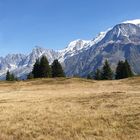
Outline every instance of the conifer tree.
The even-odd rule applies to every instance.
[[[13,73],[11,74],[10,75],[10,81],[15,81],[15,77]]]
[[[113,78],[113,73],[109,64],[107,60],[106,60],[102,69],[101,78],[103,80],[112,80]]]
[[[65,77],[65,74],[61,65],[57,59],[55,60],[54,60],[51,66],[52,74],[53,79],[55,77]]]
[[[6,76],[6,80],[9,81],[14,81],[18,78],[15,78],[14,74],[10,74],[10,73],[11,72],[7,71]]]
[[[95,72],[94,77],[95,80],[101,80],[101,72],[98,68]]]
[[[126,62],[120,61],[119,60],[116,70],[116,74],[115,78],[117,79],[121,79],[126,78],[133,76],[133,73],[129,64],[127,60],[124,61]]]
[[[119,61],[117,66],[116,71],[115,79],[120,79],[124,78],[125,74],[124,67],[124,62],[123,61]]]
[[[40,63],[39,59],[37,59],[33,67],[32,74],[34,78],[40,78]]]
[[[10,74],[9,69],[6,74],[6,81],[10,81]]]
[[[133,73],[129,64],[127,60],[125,60],[124,65],[125,63],[126,74],[126,78],[134,76],[133,75]]]
[[[47,77],[45,78],[51,77],[51,69],[49,65],[49,63],[46,57],[47,56],[42,56],[41,60],[40,61],[40,73],[39,71],[40,75],[39,74],[40,78],[44,78]]]

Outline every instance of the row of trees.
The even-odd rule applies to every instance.
[[[94,74],[90,74],[88,75],[88,79],[103,80],[107,80],[118,79],[122,79],[130,77],[134,76],[133,75],[133,73],[129,64],[127,60],[124,61],[126,62],[120,61],[119,61],[117,66],[115,74],[113,74],[113,72],[107,60],[106,60],[101,70],[97,69]]]
[[[49,78],[53,77],[51,78],[60,77],[65,77],[65,74],[60,63],[59,63],[57,59],[53,61],[52,65],[50,66],[48,61],[46,57],[47,56],[42,56],[42,58],[41,59],[37,59],[33,67],[33,69],[31,73],[27,76],[27,79],[38,78]]]
[[[31,73],[29,73],[28,77],[27,75],[27,79],[40,78],[50,78],[61,77],[65,77],[65,74],[61,65],[57,59],[53,61],[52,65],[49,65],[49,63],[46,57],[47,56],[42,56],[41,59],[37,59],[33,67],[33,69]],[[129,64],[127,60],[124,61],[126,62],[120,61],[119,61],[117,66],[115,74],[113,74],[113,72],[110,66],[110,65],[107,60],[106,60],[101,70],[97,69],[94,73],[89,74],[87,78],[90,79],[100,80],[104,80],[121,79],[131,77],[133,76],[133,73]],[[8,71],[7,70],[6,79],[8,81],[14,81],[18,79],[13,74]]]

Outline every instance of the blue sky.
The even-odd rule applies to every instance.
[[[27,53],[31,51],[34,46],[38,45],[43,47],[57,50],[64,48],[68,45],[70,41],[77,39],[91,39],[97,35],[101,31],[103,31],[116,24],[126,20],[136,19],[140,18],[140,0],[0,0],[0,56],[3,56],[9,53]]]

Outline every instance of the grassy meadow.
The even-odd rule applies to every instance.
[[[115,81],[95,81],[83,79],[74,78],[60,79],[42,79],[26,81],[14,82],[0,82],[0,140],[140,140],[140,77],[127,79]]]

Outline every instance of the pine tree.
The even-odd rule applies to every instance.
[[[130,77],[134,76],[133,75],[133,71],[132,73],[131,68],[127,60],[124,61],[126,62],[120,61],[119,62],[116,69],[116,77],[114,78],[118,79],[122,79]]]
[[[10,81],[15,81],[15,77],[13,73],[10,75]]]
[[[6,80],[9,81],[14,81],[18,78],[15,78],[14,74],[10,74],[10,73],[11,72],[7,71],[6,76]]]
[[[116,71],[115,79],[123,79],[125,76],[124,66],[124,62],[123,61],[119,61],[117,66]]]
[[[51,69],[49,65],[49,63],[46,57],[47,56],[42,56],[41,60],[40,61],[40,73],[39,71],[40,75],[39,74],[40,78],[44,78],[47,77],[45,78],[51,77]]]
[[[102,69],[101,78],[103,80],[112,80],[113,78],[113,73],[109,64],[107,60],[106,60]]]
[[[127,60],[125,60],[124,65],[125,63],[126,73],[126,78],[134,76],[133,75],[133,73],[129,64]]]
[[[95,72],[94,77],[95,80],[101,80],[101,72],[98,68]]]
[[[10,74],[9,69],[6,74],[6,81],[10,81]]]
[[[40,78],[51,77],[51,69],[49,65],[49,63],[46,57],[47,56],[42,56],[40,60],[38,58],[36,61],[33,67],[33,69],[31,73],[26,77],[28,78]]]
[[[51,68],[52,71],[52,75],[53,79],[55,77],[65,77],[65,74],[61,65],[57,59],[53,61]]]
[[[39,59],[37,59],[33,67],[32,73],[35,79],[36,78],[40,78],[40,63]]]

